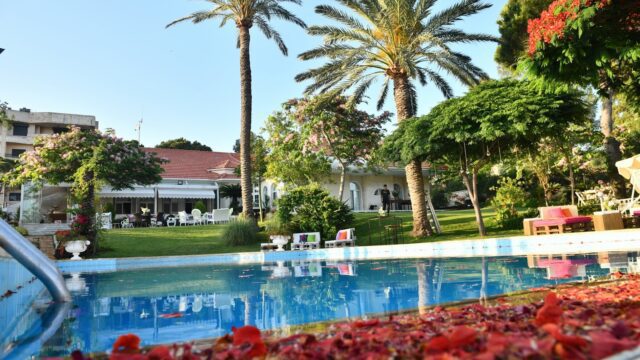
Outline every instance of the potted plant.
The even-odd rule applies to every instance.
[[[79,214],[73,222],[72,222],[70,230],[62,230],[56,231],[55,236],[56,248],[55,257],[59,259],[69,258],[69,254],[73,254],[70,260],[81,260],[80,253],[86,251],[91,242],[87,240],[86,234],[85,230],[90,226],[90,221],[85,215]]]

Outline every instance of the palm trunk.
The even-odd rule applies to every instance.
[[[239,34],[240,56],[241,97],[241,125],[240,148],[242,200],[243,214],[247,217],[253,217],[253,191],[251,177],[251,151],[250,146],[252,106],[252,102],[250,52],[250,26],[242,24],[238,26]]]
[[[257,183],[258,184],[259,206],[259,218],[262,223],[263,219],[263,195],[261,182],[261,178],[259,175]]]
[[[97,254],[99,244],[97,243],[98,239],[96,235],[94,226],[95,222],[95,208],[94,199],[95,195],[94,176],[93,171],[89,170],[84,173],[83,180],[87,185],[87,190],[82,195],[80,207],[80,213],[88,218],[88,230],[86,234],[81,234],[86,236],[89,241],[91,241],[92,252],[93,256]]]
[[[607,90],[607,95],[601,98],[602,107],[601,112],[601,117],[600,121],[601,131],[605,138],[604,141],[604,146],[607,157],[607,168],[610,181],[615,191],[616,198],[626,198],[625,181],[618,172],[615,163],[621,159],[622,155],[620,149],[620,143],[612,134],[614,129],[613,106],[613,98],[614,94],[612,90]]]
[[[413,235],[417,237],[428,236],[432,234],[432,230],[427,215],[427,210],[425,198],[424,181],[422,173],[422,162],[416,159],[410,162],[405,168],[413,214]],[[394,97],[396,106],[398,123],[415,115],[415,107],[412,102],[415,100],[411,97],[409,81],[407,75],[399,75],[394,78]]]
[[[346,167],[341,163],[340,162],[341,169],[340,178],[340,182],[339,193],[338,197],[341,202],[343,201],[344,187],[345,183],[346,171]],[[355,204],[353,204],[352,205],[355,209]]]
[[[565,157],[565,161],[567,161],[569,174],[570,189],[571,195],[570,193],[571,199],[571,204],[575,206],[575,175],[573,167],[573,165],[570,154],[566,154]]]
[[[483,218],[479,201],[478,190],[478,172],[474,167],[472,170],[472,176],[471,180],[465,168],[462,173],[463,181],[469,193],[471,202],[472,202],[480,236],[486,236],[486,230]]]

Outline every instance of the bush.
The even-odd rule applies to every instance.
[[[14,226],[14,229],[19,233],[24,236],[28,236],[29,234],[27,229],[23,227],[19,226]]]
[[[282,223],[288,227],[292,232],[320,232],[322,237],[330,237],[337,233],[339,229],[345,228],[353,222],[354,217],[348,206],[329,194],[327,191],[321,188],[316,184],[299,187],[282,196],[278,201],[278,209],[276,215]]]
[[[498,187],[494,188],[496,192],[495,196],[491,201],[491,206],[495,208],[496,212],[495,221],[496,225],[504,229],[516,229],[522,226],[523,217],[518,212],[517,207],[521,207],[526,205],[529,195],[522,187],[522,183],[516,179],[504,177],[498,181]]]
[[[431,191],[431,200],[434,207],[434,208],[439,209],[444,209],[448,207],[449,203],[447,196],[447,195],[444,190],[440,189],[435,189]]]
[[[111,213],[111,218],[112,222],[115,222],[115,218],[116,216],[114,204],[111,202],[107,202],[103,207],[102,212],[105,213]]]
[[[265,233],[269,235],[290,235],[291,233],[290,229],[281,220],[278,216],[273,216],[268,213],[266,220],[261,223],[264,228]]]
[[[223,232],[223,238],[228,246],[236,246],[249,245],[255,243],[257,239],[258,228],[253,220],[239,217],[237,220],[230,222]]]
[[[578,207],[578,211],[580,215],[591,216],[594,212],[603,210],[599,202],[590,202],[585,204]]]
[[[206,212],[207,210],[205,203],[201,200],[199,200],[195,203],[194,208],[195,209],[197,209],[202,213]]]

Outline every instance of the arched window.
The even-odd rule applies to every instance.
[[[350,203],[352,210],[357,211],[361,210],[362,209],[361,204],[362,203],[361,198],[361,194],[360,187],[357,183],[353,182],[349,182],[350,199]]]
[[[276,204],[275,203],[278,197],[277,189],[276,184],[272,184],[271,187],[271,203],[272,207],[275,207]]]
[[[269,194],[268,188],[267,186],[263,186],[262,192],[263,202],[263,206],[268,207],[269,207],[270,203],[269,198],[270,195]]]

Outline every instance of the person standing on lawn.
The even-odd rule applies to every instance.
[[[383,209],[388,214],[389,214],[390,208],[390,196],[391,194],[389,189],[388,189],[386,184],[384,184],[382,189],[381,192],[382,201]]]

